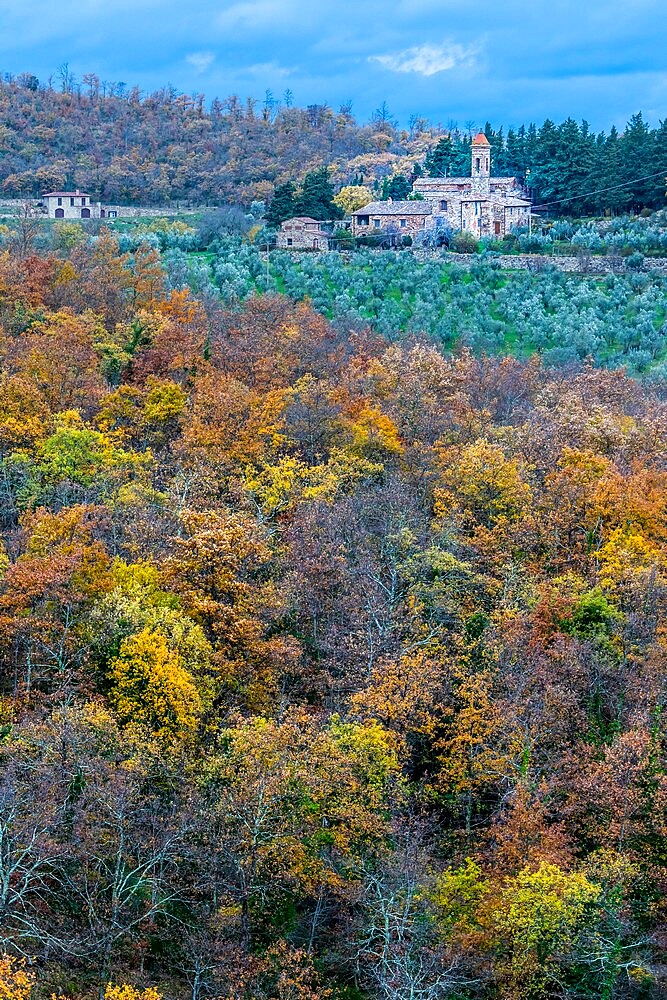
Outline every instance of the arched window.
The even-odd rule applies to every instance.
[[[55,213],[55,218],[64,218],[64,209],[62,208],[56,208]]]

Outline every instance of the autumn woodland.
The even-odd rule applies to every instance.
[[[300,179],[305,171],[328,165],[337,184],[378,183],[409,174],[430,155],[439,175],[469,175],[472,124],[448,120],[436,123],[416,114],[401,126],[385,101],[365,122],[356,118],[350,101],[335,108],[323,102],[298,107],[289,88],[279,95],[267,90],[263,100],[241,99],[236,94],[206,102],[204,93],[184,94],[167,85],[151,93],[88,72],[78,79],[65,64],[45,81],[29,73],[0,75],[0,189],[5,197],[38,196],[48,190],[79,187],[97,200],[145,205],[242,203],[271,198],[275,187]],[[514,175],[528,184],[535,204],[556,201],[556,213],[586,215],[664,207],[664,175],[667,164],[667,122],[653,128],[639,111],[621,132],[615,127],[596,132],[587,122],[544,120],[540,125],[526,121],[517,127],[480,122],[490,142],[495,175]],[[450,136],[451,145],[436,152],[439,140]]]
[[[181,222],[125,231],[102,225],[36,222],[26,214],[0,232],[0,999],[19,1000],[651,1000],[667,993],[667,388],[665,380],[666,278],[642,266],[604,276],[499,271],[485,258],[467,270],[435,260],[419,265],[407,251],[271,258],[245,234],[196,236]],[[0,100],[45,145],[54,98],[27,80],[2,84]],[[56,96],[76,116],[86,104],[111,117],[118,136],[137,103],[90,80],[86,89]],[[305,144],[315,111],[229,108],[226,129],[272,130],[293,119]],[[21,193],[42,182],[15,148],[3,183]],[[149,200],[188,193],[191,181],[167,176],[157,161]],[[106,166],[83,150],[73,172],[83,185]],[[604,232],[630,248],[643,223],[633,218]],[[184,103],[163,94],[160,121],[182,121]],[[334,117],[328,127],[343,156],[350,133]],[[50,184],[71,177],[61,160],[43,165]],[[194,135],[207,124],[195,100],[185,116]],[[661,215],[644,222],[664,250],[665,224]],[[260,168],[247,196],[271,196]],[[115,190],[116,161],[95,190]],[[377,122],[353,133],[360,144],[379,132]],[[214,194],[235,182],[210,176]]]

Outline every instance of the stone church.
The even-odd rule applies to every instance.
[[[443,216],[454,231],[465,230],[478,237],[487,236],[501,238],[515,226],[528,226],[530,214],[530,205],[515,177],[492,177],[490,171],[490,145],[485,135],[481,131],[473,138],[471,148],[472,160],[470,177],[431,178],[417,178],[412,189],[431,204],[434,216]]]
[[[352,230],[355,235],[363,235],[369,232],[387,230],[414,235],[416,231],[428,229],[443,224],[455,231],[466,231],[478,238],[483,237],[501,238],[517,226],[528,226],[530,219],[530,204],[515,177],[492,177],[490,171],[491,148],[486,136],[480,132],[473,138],[471,149],[471,177],[417,178],[412,190],[424,200],[375,202],[353,213]]]

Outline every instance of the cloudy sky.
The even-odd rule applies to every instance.
[[[413,0],[49,0],[0,0],[0,71],[16,73],[30,71],[44,80],[66,62],[77,78],[90,71],[109,81],[123,81],[149,91],[169,83],[188,93],[203,92],[209,99],[234,93],[262,100],[268,88],[277,100],[290,89],[297,104],[350,102],[357,117],[368,118],[383,101],[402,124],[414,113],[442,122],[512,124],[535,120],[585,117],[596,129],[622,124],[640,108],[653,123],[667,116],[667,20],[664,0]]]

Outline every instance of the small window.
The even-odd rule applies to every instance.
[[[293,239],[291,238],[287,238],[287,246],[292,246],[293,244]]]
[[[362,215],[358,216],[358,224],[361,226],[368,226],[369,224],[369,216],[367,215]]]
[[[440,203],[440,210],[444,212],[446,212],[448,208],[448,204],[447,200],[441,200]]]
[[[86,198],[87,197],[83,196],[81,202],[82,206],[85,206],[86,204]]]
[[[61,206],[62,204],[62,197],[58,197],[57,202],[58,206]]]
[[[378,229],[381,227],[381,220],[379,219],[374,219],[373,222],[375,228]]]
[[[476,158],[476,168],[478,172],[480,169],[480,158]]]
[[[75,205],[75,199],[74,197],[70,197],[70,205],[73,206]]]
[[[400,226],[401,228],[405,228],[406,226],[406,221],[405,219],[401,219],[400,222]]]

